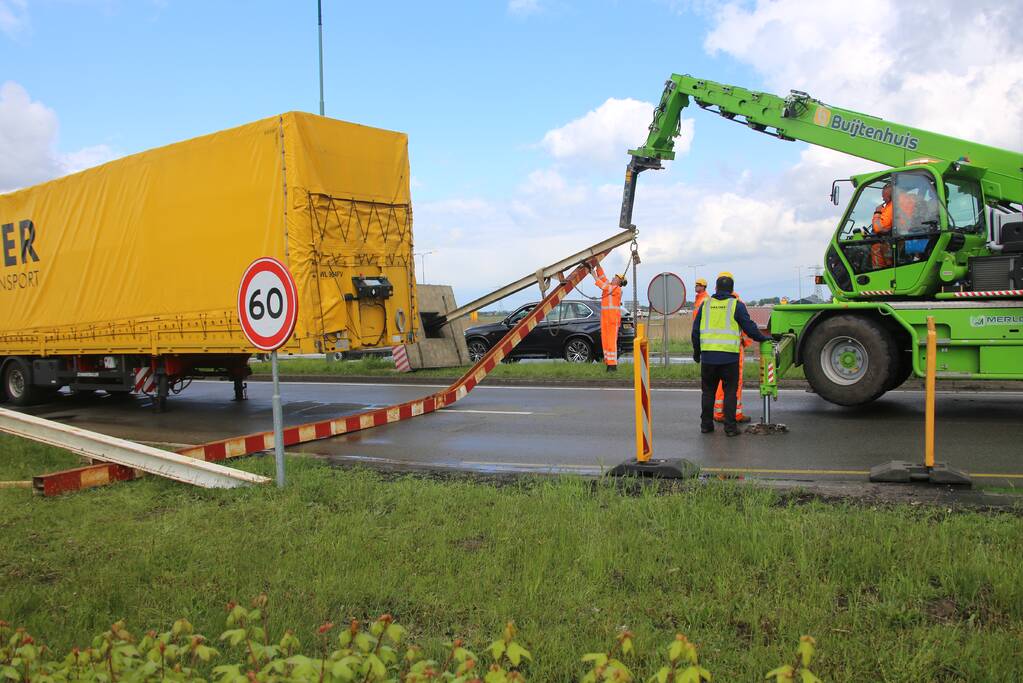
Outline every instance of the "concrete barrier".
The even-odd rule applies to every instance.
[[[418,285],[417,290],[418,308],[422,322],[420,342],[406,346],[410,365],[413,370],[435,368],[463,366],[471,364],[464,336],[465,329],[470,325],[468,316],[456,320],[438,329],[432,326],[432,319],[456,309],[457,305],[451,285]]]

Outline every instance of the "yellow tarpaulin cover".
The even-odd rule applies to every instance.
[[[235,303],[242,272],[256,257],[273,256],[289,266],[299,288],[299,319],[289,351],[315,352],[413,341],[418,323],[414,294],[407,136],[303,113],[293,112],[138,154],[53,181],[0,196],[0,355],[144,351],[154,353],[218,352],[252,350],[239,329]],[[352,277],[382,276],[394,286],[389,298],[357,299]]]

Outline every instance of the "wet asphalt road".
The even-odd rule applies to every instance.
[[[484,385],[450,408],[405,422],[297,446],[294,450],[339,458],[493,471],[574,471],[588,473],[616,464],[634,454],[632,390],[623,388],[491,387]],[[657,389],[653,391],[654,457],[685,457],[712,471],[797,480],[841,479],[864,480],[869,467],[894,458],[920,462],[923,457],[923,392],[893,391],[872,405],[861,409],[839,408],[801,390],[784,390],[773,408],[775,421],[787,423],[791,431],[785,435],[726,438],[720,429],[707,436],[698,431],[699,391],[694,389]],[[118,402],[106,397],[77,398],[65,396],[50,404],[31,408],[31,413],[91,430],[140,441],[193,444],[272,428],[270,383],[250,382],[248,402],[234,403],[229,382],[195,382],[180,395],[171,397],[169,412],[155,415],[144,400]],[[1023,486],[1023,392],[940,393],[937,398],[937,459],[972,473],[978,485]],[[298,424],[406,401],[439,390],[428,386],[342,383],[282,383],[286,424]],[[756,421],[760,414],[760,401],[754,390],[747,392],[747,411]]]

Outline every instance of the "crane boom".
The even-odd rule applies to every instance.
[[[971,175],[980,180],[987,198],[995,202],[1023,203],[1023,154],[891,122],[869,115],[825,104],[800,91],[794,91],[786,98],[674,73],[666,84],[649,129],[648,139],[643,146],[629,152],[632,158],[627,175],[621,222],[624,228],[630,226],[636,178],[642,170],[661,168],[661,161],[674,159],[674,140],[679,135],[682,111],[692,102],[703,108],[756,130],[789,141],[797,140],[825,147],[892,167],[904,166],[920,158],[932,163],[943,162],[969,168]]]

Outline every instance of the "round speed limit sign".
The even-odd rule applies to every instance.
[[[292,335],[296,323],[298,306],[296,285],[290,273],[285,266],[274,258],[266,257],[255,260],[244,272],[238,294],[238,312],[242,328],[249,341],[260,350],[272,351],[284,345]]]

